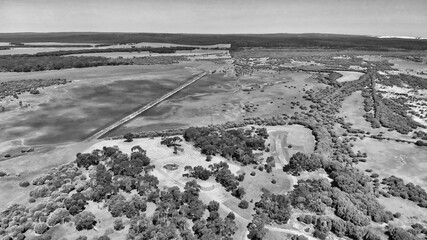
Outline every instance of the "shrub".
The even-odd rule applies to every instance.
[[[19,240],[24,240],[25,239],[25,235],[23,233],[19,233],[18,235],[17,233],[16,239]]]
[[[107,235],[103,235],[99,237],[98,240],[110,240],[110,239]]]
[[[243,209],[247,209],[249,207],[249,203],[245,200],[242,200],[238,205],[239,208]]]
[[[208,204],[207,209],[209,212],[214,211],[218,211],[219,209],[219,203],[215,201],[210,201]]]
[[[122,219],[116,219],[114,222],[114,230],[119,231],[123,229],[124,229],[124,227]]]
[[[49,228],[49,226],[45,223],[44,222],[40,222],[40,223],[35,224],[34,228],[34,232],[38,234],[42,234],[46,232]]]
[[[27,187],[31,184],[27,181],[22,181],[24,182],[20,182],[19,185],[21,187]]]
[[[327,236],[327,234],[316,229],[313,235],[315,237],[322,240],[325,240]]]
[[[67,218],[68,218],[70,214],[69,214],[68,210],[67,210],[63,208],[59,208],[54,211],[54,212],[50,214],[47,220],[47,224],[50,226],[54,226],[59,223],[62,223],[68,220]]]
[[[75,240],[87,240],[88,239],[87,236],[80,236]]]
[[[96,224],[97,222],[95,218],[95,215],[90,212],[86,211],[84,211],[75,216],[75,225],[77,230],[80,231],[85,229],[89,230],[93,228]]]
[[[126,133],[124,136],[125,140],[126,138],[125,142],[132,142],[134,137],[135,136],[131,133]]]
[[[374,174],[371,174],[371,178],[377,178],[380,176],[376,173],[372,173]]]

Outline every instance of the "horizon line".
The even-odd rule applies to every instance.
[[[355,36],[359,36],[376,38],[383,39],[392,38],[414,40],[427,40],[427,36],[423,37],[423,36],[385,35],[361,34],[335,33],[325,32],[275,32],[253,33],[202,33],[180,32],[152,32],[122,31],[124,32],[118,31],[58,31],[42,31],[38,32],[28,31],[19,31],[17,32],[0,32],[0,34],[43,34],[66,33],[74,33],[76,34],[80,33],[91,34],[95,34],[99,33],[100,34],[104,33],[106,34],[110,33],[112,34],[116,33],[123,34],[167,34],[174,35],[172,34],[179,35],[278,35],[282,34],[297,35],[307,35],[311,34],[324,35],[332,35]]]

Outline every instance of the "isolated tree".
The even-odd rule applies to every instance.
[[[78,231],[85,230],[83,229],[89,230],[93,228],[96,224],[97,222],[95,218],[95,215],[90,212],[86,211],[84,211],[75,216],[75,226]]]
[[[116,219],[114,222],[114,230],[119,231],[123,229],[124,227],[122,219],[118,218],[120,219]]]
[[[252,222],[249,223],[247,227],[249,231],[249,233],[247,236],[249,239],[254,240],[259,240],[263,239],[267,232],[267,229],[263,226],[265,226],[265,223],[264,216],[256,215],[255,216],[252,221]]]
[[[49,228],[49,226],[44,222],[38,222],[40,223],[36,223],[34,227],[34,232],[38,234],[42,234],[46,232]]]
[[[249,207],[249,203],[245,200],[244,199],[242,200],[241,201],[238,205],[239,208],[246,209]]]
[[[125,140],[126,138],[125,142],[132,142],[134,137],[135,136],[131,133],[126,133],[124,136]]]
[[[207,207],[207,208],[209,212],[214,211],[218,211],[219,209],[219,203],[215,201],[210,201]]]
[[[238,187],[237,189],[232,192],[232,195],[240,199],[244,196],[246,192],[245,193],[244,187]]]
[[[55,211],[50,214],[47,220],[47,224],[50,226],[54,226],[59,223],[63,223],[63,222],[67,221],[70,214],[65,208],[57,208],[59,209],[55,209]]]

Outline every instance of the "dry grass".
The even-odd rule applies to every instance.
[[[407,183],[412,182],[419,185],[425,189],[427,189],[427,179],[424,174],[427,170],[427,162],[425,161],[427,154],[427,149],[424,147],[420,147],[413,144],[395,142],[395,141],[379,140],[368,138],[363,139],[365,140],[359,140],[354,143],[355,145],[354,150],[360,150],[368,154],[367,163],[360,162],[355,166],[361,170],[371,169],[382,177],[388,177],[392,175],[402,178]]]
[[[338,82],[345,82],[358,80],[364,73],[359,72],[341,71],[336,71],[339,73],[344,76],[337,79]]]
[[[342,106],[339,113],[338,114],[339,117],[343,117],[346,122],[349,122],[353,124],[353,127],[359,129],[367,131],[372,131],[371,126],[369,122],[367,122],[363,116],[365,114],[364,107],[364,102],[363,104],[364,99],[362,95],[361,96],[361,91],[355,91],[357,92],[353,92],[350,96],[346,97],[344,101],[342,102]]]
[[[406,228],[410,228],[411,225],[415,223],[420,223],[425,224],[427,219],[427,209],[419,207],[416,203],[397,197],[384,198],[382,195],[378,200],[380,204],[384,206],[386,210],[388,210],[394,213],[398,212],[402,214],[401,218],[396,218],[391,222],[391,224]]]

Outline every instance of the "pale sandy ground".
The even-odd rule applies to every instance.
[[[363,101],[364,99],[360,91],[355,91],[350,96],[346,97],[342,104],[340,111],[337,115],[344,118],[345,121],[353,124],[353,127],[359,129],[369,132],[374,135],[376,135],[382,132],[385,138],[402,139],[410,141],[413,141],[411,134],[403,135],[394,130],[395,131],[388,131],[388,129],[383,127],[372,129],[370,123],[366,121],[363,116],[366,112],[364,110],[364,105]],[[344,131],[337,124],[335,129],[339,131]],[[418,128],[419,131],[422,128]]]
[[[427,64],[425,63],[416,62],[397,58],[383,56],[373,55],[365,55],[363,56],[358,56],[360,57],[367,61],[387,61],[393,64],[392,68],[397,69],[397,71],[387,71],[387,73],[392,74],[398,74],[400,73],[407,74],[424,78],[427,78]],[[422,75],[421,72],[425,72]]]
[[[364,73],[359,72],[343,71],[337,71],[339,73],[342,75],[344,75],[336,80],[339,82],[345,82],[358,80]]]
[[[53,167],[74,161],[77,153],[83,151],[96,142],[97,141],[91,142],[84,142],[53,147],[53,149],[42,149],[35,148],[35,152],[34,152],[8,160],[0,161],[0,170],[10,174],[10,176],[0,178],[0,211],[5,209],[12,204],[16,203],[21,204],[25,204],[28,200],[28,194],[32,189],[34,187],[23,188],[19,187],[19,182],[27,180],[30,181],[35,178],[35,176],[45,173]]]
[[[413,115],[412,118],[419,123],[427,127],[427,117],[425,117],[427,112],[427,105],[425,105],[427,101],[427,89],[419,89],[415,90],[408,87],[388,86],[377,83],[376,86],[376,90],[382,94],[386,98],[397,98],[402,97],[398,94],[408,94],[407,103],[410,106],[411,110],[417,113],[421,114],[422,117],[420,117]],[[427,131],[425,128],[420,130]]]

